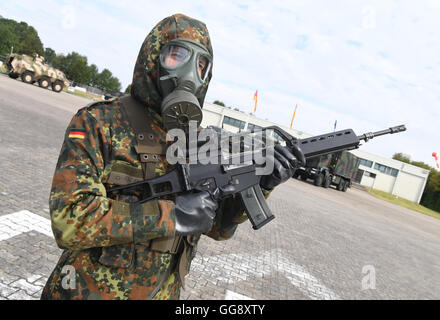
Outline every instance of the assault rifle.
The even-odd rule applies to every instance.
[[[266,202],[259,184],[262,176],[256,174],[256,165],[253,161],[238,165],[187,163],[182,164],[178,163],[172,171],[159,177],[112,188],[108,192],[132,190],[140,190],[144,196],[140,203],[167,195],[175,194],[193,191],[208,191],[212,197],[218,200],[231,196],[239,195],[244,205],[247,215],[255,231],[275,218]],[[366,142],[374,137],[406,131],[404,124],[373,133],[367,133],[357,136],[352,129],[348,129],[298,140],[282,129],[276,126],[267,127],[261,130],[271,130],[284,140],[286,146],[298,160],[297,167],[304,165],[307,159],[340,151],[358,149],[362,140]]]

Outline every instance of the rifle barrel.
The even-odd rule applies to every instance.
[[[372,133],[371,132],[358,136],[359,140],[363,140],[367,141],[375,137],[387,134],[392,134],[400,132],[406,131],[406,129],[405,125],[398,125],[400,126],[391,127],[388,129],[383,130]]]

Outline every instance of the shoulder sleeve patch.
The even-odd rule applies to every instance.
[[[70,129],[69,136],[67,136],[71,139],[75,139],[73,138],[80,139],[85,139],[85,132],[81,131],[77,129],[72,129],[71,131]]]

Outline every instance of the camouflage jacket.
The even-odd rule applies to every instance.
[[[108,188],[114,185],[110,180],[111,172],[115,170],[129,172],[131,176],[142,177],[142,167],[135,149],[136,139],[123,105],[117,100],[109,102],[96,103],[90,106],[79,110],[68,126],[54,175],[49,201],[52,227],[56,242],[60,248],[65,249],[60,259],[43,290],[42,299],[147,299],[163,278],[173,261],[179,256],[150,249],[148,240],[174,236],[175,232],[174,199],[160,199],[149,201],[136,209],[127,203],[137,199],[135,195],[110,198],[107,194]],[[220,203],[213,229],[206,235],[217,240],[229,239],[234,233],[238,224],[246,220],[243,207],[239,198],[230,198]],[[179,299],[181,282],[176,272],[171,272],[154,299]],[[146,111],[153,120],[150,125],[156,134],[155,139],[158,144],[166,145],[166,134],[162,128],[160,116],[151,109],[146,107]],[[159,161],[155,163],[154,174],[160,176],[171,170],[166,161],[165,156],[160,156]],[[193,258],[200,235],[184,237],[191,250],[189,254],[188,261]],[[68,267],[73,274],[67,274]],[[67,277],[73,281],[68,284]]]

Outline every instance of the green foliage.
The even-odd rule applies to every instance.
[[[119,92],[121,89],[121,85],[118,78],[114,77],[108,69],[104,69],[101,73],[95,64],[88,65],[87,57],[81,55],[75,52],[72,52],[65,56],[61,54],[56,55],[52,60],[52,65],[57,68],[63,71],[69,79],[75,82],[89,85],[100,89],[106,92]]]
[[[89,66],[90,75],[90,79],[89,80],[88,85],[92,86],[97,87],[99,82],[99,72],[98,67],[94,64],[93,64]]]
[[[66,74],[67,78],[75,82],[88,84],[90,77],[90,70],[88,66],[87,57],[81,55],[75,52],[71,52],[66,56],[62,55],[58,55],[53,59],[52,63],[54,67],[60,69]]]
[[[430,171],[428,176],[428,180],[421,199],[420,204],[435,211],[440,212],[440,172],[435,169],[427,164],[423,162],[419,161],[411,161],[409,157],[405,156],[401,153],[397,153],[393,155],[393,159],[395,159],[419,167],[423,168]]]
[[[102,72],[97,75],[97,83],[94,85],[97,87],[108,92],[119,92],[121,89],[121,85],[118,79],[114,77],[113,76],[111,72],[107,69],[104,69]]]
[[[107,92],[118,92],[122,89],[118,78],[114,77],[107,68],[100,72],[95,64],[89,66],[87,57],[80,54],[74,51],[66,55],[56,53],[53,49],[48,47],[43,49],[43,46],[37,32],[33,27],[28,25],[24,22],[19,23],[13,20],[0,18],[0,55],[6,55],[10,53],[12,45],[14,48],[14,52],[31,55],[37,53],[45,57],[45,62],[64,72],[69,80],[79,83],[85,84],[96,87]]]
[[[392,158],[396,160],[403,161],[401,162],[409,163],[411,162],[410,157],[407,156],[402,153],[397,153],[395,154],[394,154]]]
[[[44,49],[44,54],[43,54],[45,58],[45,63],[52,65],[53,61],[56,56],[56,52],[52,49],[48,47]]]
[[[222,102],[217,100],[212,103],[215,104],[225,107],[225,104]]]
[[[435,217],[439,219],[440,219],[440,213],[434,211],[429,209],[424,206],[408,200],[403,198],[398,197],[389,193],[375,189],[371,189],[369,188],[368,192],[375,196],[376,197],[381,199],[407,208],[413,210]]]
[[[13,20],[8,19],[0,18],[0,55],[6,55],[10,53],[12,46],[14,51],[14,52],[32,55],[34,53],[43,54],[43,46],[37,32],[33,27],[28,25],[24,22],[19,23]]]
[[[133,85],[129,84],[126,89],[125,92],[126,94],[130,94],[131,90],[131,86]]]
[[[111,70],[105,69],[100,73],[96,64],[88,65],[87,57],[81,55],[75,52],[72,52],[65,56],[61,54],[55,56],[52,60],[52,65],[61,70],[66,74],[67,78],[75,82],[89,85],[100,89],[106,92],[119,92],[121,89],[121,85],[118,79],[112,75]]]

